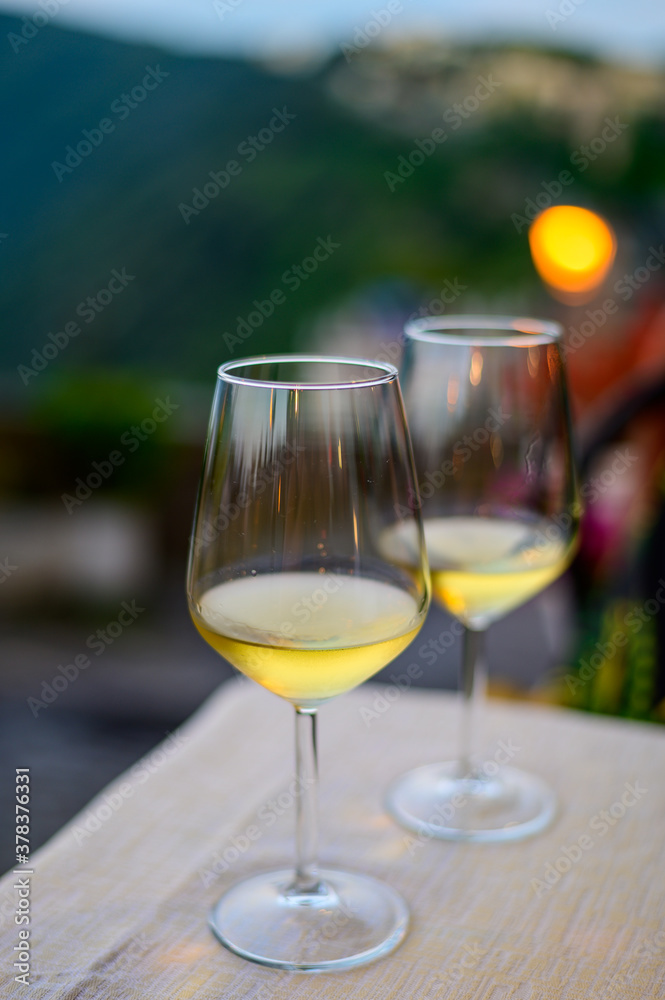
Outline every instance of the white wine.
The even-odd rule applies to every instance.
[[[431,565],[433,593],[444,607],[466,624],[486,624],[501,617],[542,590],[565,570],[573,554],[573,545],[559,532],[545,533],[552,526],[549,521],[533,522],[496,518],[449,517],[425,521],[425,537]]]
[[[388,664],[412,641],[423,623],[425,607],[419,607],[414,597],[400,588],[371,578],[329,573],[294,572],[250,576],[223,583],[207,590],[192,608],[193,621],[204,639],[242,672],[274,693],[302,707],[310,707],[352,688]]]
[[[424,529],[434,595],[443,607],[467,625],[478,628],[485,627],[532,597],[560,575],[567,567],[575,551],[575,537],[558,530],[549,519],[523,520],[516,518],[451,516],[424,520]],[[390,549],[396,558],[409,562],[409,553],[415,552],[413,530],[410,525],[404,531],[396,530],[385,537],[382,548]]]

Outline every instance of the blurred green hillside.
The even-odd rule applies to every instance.
[[[210,379],[211,370],[231,354],[224,336],[277,289],[279,303],[238,353],[252,354],[289,349],[302,342],[320,314],[377,281],[405,280],[416,305],[420,295],[457,275],[478,293],[526,296],[539,287],[530,263],[525,231],[518,234],[511,218],[571,164],[571,154],[598,135],[606,117],[622,116],[629,126],[608,152],[576,174],[565,198],[598,208],[646,245],[662,233],[664,217],[665,118],[661,78],[651,73],[633,73],[560,53],[541,53],[523,49],[365,52],[347,63],[341,55],[309,76],[228,59],[186,58],[45,26],[16,53],[9,43],[0,48],[0,103],[5,129],[0,292],[5,330],[0,342],[0,371],[16,400],[54,378],[94,368],[128,368],[158,378]],[[408,178],[393,185],[385,177],[441,124],[449,134]],[[240,169],[197,215],[180,209],[234,159]],[[47,376],[22,378],[17,370],[50,343],[49,333],[62,339]],[[339,247],[296,287],[283,278],[329,238]],[[500,85],[455,127],[454,102],[472,98],[479,79],[493,75]],[[260,149],[251,140],[274,119],[275,111],[295,116]],[[0,18],[0,37],[20,30],[20,21]],[[148,71],[157,82],[152,92],[140,89]],[[66,152],[83,141],[89,156]],[[67,336],[67,324],[78,325],[79,334]],[[126,276],[121,290],[112,272]]]

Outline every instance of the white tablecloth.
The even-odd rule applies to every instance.
[[[413,918],[408,938],[393,955],[357,971],[312,976],[260,968],[231,954],[214,939],[206,924],[210,907],[228,885],[247,873],[288,864],[293,856],[293,724],[291,707],[247,681],[226,684],[177,734],[110,786],[30,861],[30,987],[15,981],[17,877],[10,872],[0,883],[1,996],[66,1000],[269,1000],[388,998],[503,1000],[643,998],[665,996],[665,735],[660,728],[548,708],[495,701],[488,710],[483,754],[490,761],[501,742],[516,748],[512,763],[540,774],[556,788],[562,804],[553,828],[527,841],[496,845],[470,845],[418,840],[394,824],[382,810],[382,796],[390,779],[409,767],[454,755],[457,700],[443,693],[388,690],[393,701],[378,697],[385,689],[366,686],[325,706],[320,712],[321,808],[321,857],[324,862],[372,874],[391,883],[408,901]],[[258,827],[259,837],[247,837],[248,827]]]

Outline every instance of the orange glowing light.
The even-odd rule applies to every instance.
[[[529,233],[529,243],[534,264],[543,281],[548,284],[554,293],[561,293],[565,296],[582,296],[596,289],[604,280],[614,260],[616,249],[616,241],[612,229],[601,217],[589,210],[574,206],[555,206],[544,211],[533,221]]]

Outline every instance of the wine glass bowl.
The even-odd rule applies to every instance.
[[[442,839],[485,840],[519,839],[543,828],[554,817],[554,795],[541,780],[510,766],[491,779],[483,772],[473,744],[485,686],[483,636],[489,625],[538,593],[564,571],[575,553],[580,512],[572,454],[564,367],[559,345],[559,325],[531,319],[453,316],[417,320],[407,325],[402,380],[419,481],[419,491],[434,594],[440,605],[464,625],[462,693],[464,702],[459,760],[422,768],[393,782],[388,795],[388,810],[404,826]],[[403,559],[408,559],[412,526],[403,523],[390,529]],[[464,808],[449,806],[456,797],[464,799]]]
[[[297,860],[295,869],[257,875],[230,888],[214,909],[211,926],[220,940],[234,952],[263,964],[306,971],[346,968],[372,960],[395,947],[405,934],[409,914],[393,889],[367,876],[319,869],[316,859],[316,710],[326,700],[356,686],[399,654],[419,631],[428,610],[430,587],[419,511],[409,498],[418,492],[396,369],[390,365],[353,359],[281,356],[229,362],[219,370],[191,542],[187,589],[192,619],[203,638],[247,676],[294,705],[296,712],[296,759],[302,793],[297,800]],[[381,549],[383,533],[400,525],[411,527],[417,554],[407,567]]]

